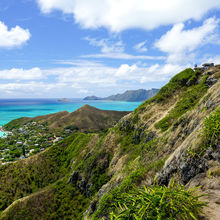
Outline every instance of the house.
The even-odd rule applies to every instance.
[[[14,134],[11,132],[7,132],[8,137],[9,136],[12,136]]]
[[[23,128],[19,128],[18,130],[19,132],[23,132],[24,129]]]

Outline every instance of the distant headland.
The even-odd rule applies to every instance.
[[[86,100],[103,100],[120,101],[128,101],[133,102],[144,101],[154,96],[160,90],[158,89],[153,88],[150,90],[141,89],[137,90],[128,90],[125,92],[121,94],[112,95],[104,98],[102,98],[95,96],[88,96],[83,99]]]

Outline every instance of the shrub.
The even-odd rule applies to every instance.
[[[201,97],[205,94],[207,90],[207,85],[206,87],[205,82],[207,78],[207,76],[205,76],[201,82],[197,85],[191,87],[184,93],[183,94],[180,99],[175,106],[168,114],[167,116],[166,116],[161,120],[155,124],[155,126],[157,129],[161,129],[161,131],[165,131],[181,116],[188,111],[194,108],[199,101]]]
[[[210,147],[212,148],[220,144],[220,107],[218,107],[217,110],[208,117],[205,119],[203,127],[203,135],[205,146],[205,148]]]
[[[118,219],[122,220],[125,219],[133,220],[158,219],[196,219],[201,210],[205,205],[205,203],[199,201],[200,196],[194,196],[195,192],[195,189],[191,189],[187,190],[184,186],[178,185],[174,187],[174,183],[171,187],[161,186],[154,186],[141,188],[137,188],[128,193],[123,193],[115,204],[116,208],[115,212],[112,212],[110,215],[111,220]]]

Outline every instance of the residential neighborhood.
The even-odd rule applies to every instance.
[[[0,140],[0,165],[2,165],[27,158],[35,154],[43,151],[47,148],[62,140],[65,137],[73,131],[69,130],[63,132],[62,136],[56,136],[53,132],[49,131],[46,124],[41,124],[37,122],[28,122],[28,123],[18,128],[14,128],[10,131],[5,132],[8,135],[3,136]],[[2,129],[3,132],[3,128]]]

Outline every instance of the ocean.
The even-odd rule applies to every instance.
[[[105,110],[130,111],[132,111],[139,106],[142,102],[131,102],[113,101],[109,101],[97,100],[93,101],[78,99],[69,99],[68,98],[69,102],[60,102],[56,99],[0,99],[0,127],[5,124],[14,119],[22,117],[32,117],[54,113],[64,111],[72,112],[76,110],[86,104],[88,104],[97,108]],[[3,136],[4,133],[0,131],[0,136]]]

